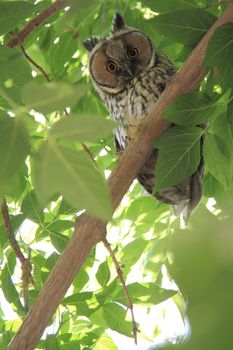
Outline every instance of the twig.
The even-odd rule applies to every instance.
[[[211,27],[174,77],[170,80],[163,93],[158,100],[146,119],[143,127],[129,144],[120,158],[118,163],[108,179],[109,190],[111,195],[113,210],[117,207],[133,181],[144,164],[151,151],[151,143],[170,125],[162,116],[162,112],[180,95],[193,91],[204,78],[208,70],[203,68],[203,63],[207,46],[210,39],[217,28],[225,23],[233,22],[233,4],[216,21]],[[106,223],[90,215],[84,214],[75,221],[74,233],[49,276],[16,335],[7,349],[10,350],[31,350],[35,349],[36,345],[73,280],[88,257],[90,253],[96,244],[103,239],[102,234],[106,226]]]
[[[24,300],[25,307],[28,311],[29,306],[28,299],[28,288],[31,282],[33,284],[32,270],[32,266],[30,262],[30,259],[25,258],[24,254],[23,254],[15,237],[13,229],[11,222],[8,208],[5,197],[3,197],[2,200],[1,210],[3,219],[4,226],[10,243],[10,245],[15,253],[16,257],[20,260],[22,271],[22,292]]]
[[[132,319],[133,328],[133,332],[135,343],[136,345],[137,343],[137,334],[138,330],[136,321],[134,316],[133,305],[131,298],[124,279],[123,275],[122,270],[118,262],[110,245],[106,238],[102,238],[104,239],[102,241],[109,253],[112,259],[116,269],[118,277],[121,282],[127,303],[127,308],[130,310]]]
[[[6,45],[11,48],[12,48],[18,45],[22,45],[27,36],[36,29],[37,29],[39,25],[43,23],[45,20],[53,15],[61,9],[65,7],[65,5],[69,3],[68,2],[67,0],[56,0],[55,2],[35,17],[31,20],[28,23],[22,30],[17,33],[15,33],[13,38],[8,41]]]
[[[20,44],[19,46],[24,55],[26,59],[38,69],[48,82],[50,82],[50,80],[47,74],[44,69],[31,58],[25,50],[24,46]]]

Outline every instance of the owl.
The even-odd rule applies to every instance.
[[[167,80],[174,74],[176,70],[174,66],[164,54],[156,50],[150,38],[143,32],[135,28],[128,27],[120,14],[116,13],[113,19],[112,26],[112,31],[108,37],[100,39],[96,37],[92,37],[84,41],[83,45],[89,52],[89,71],[94,87],[107,107],[110,115],[113,120],[119,122],[119,126],[114,131],[116,148],[117,152],[123,151],[134,136],[142,119],[146,118],[157,102],[165,87]],[[203,162],[201,161],[197,172],[181,183],[156,193],[155,196],[159,201],[173,205],[174,212],[178,217],[181,213],[187,218],[200,201],[202,195],[201,184],[203,166]],[[158,151],[153,149],[150,155],[145,161],[144,165],[138,175],[138,182],[152,195],[156,177],[155,164]]]

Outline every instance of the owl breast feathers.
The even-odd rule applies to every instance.
[[[90,74],[94,87],[109,110],[110,115],[113,120],[121,122],[121,126],[114,130],[115,140],[117,151],[123,151],[129,142],[133,137],[141,120],[146,117],[154,106],[165,87],[166,82],[175,72],[175,67],[164,54],[156,51],[149,37],[140,30],[126,26],[125,22],[122,16],[118,13],[113,17],[112,32],[107,38],[101,39],[93,37],[84,41],[84,47],[90,52],[89,63],[89,68]],[[197,172],[180,184],[164,190],[155,194],[156,198],[165,203],[172,204],[176,215],[184,214],[185,218],[189,216],[192,210],[196,207],[200,200],[202,195],[201,184],[203,166],[202,161]],[[139,181],[149,193],[152,193],[155,181],[155,164],[158,152],[154,149],[149,157],[146,161],[138,176]]]

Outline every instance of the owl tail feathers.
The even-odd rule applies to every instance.
[[[200,173],[196,172],[196,173],[192,175],[191,179],[190,188],[190,195],[189,199],[184,200],[178,203],[173,205],[173,210],[175,215],[177,216],[181,216],[186,224],[188,223],[188,220],[191,214],[195,211],[199,204],[202,197],[202,191],[201,178]]]

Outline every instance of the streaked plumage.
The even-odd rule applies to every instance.
[[[108,38],[100,39],[94,37],[87,39],[84,43],[85,48],[90,51],[89,68],[91,77],[95,88],[108,108],[110,115],[113,120],[120,121],[122,125],[114,130],[117,151],[123,151],[127,146],[128,142],[132,139],[141,120],[147,116],[155,104],[165,87],[166,82],[175,72],[174,66],[164,54],[156,51],[149,37],[139,30],[134,28],[127,27],[121,14],[116,14],[113,20],[112,31]],[[165,203],[172,204],[176,215],[183,213],[186,217],[196,207],[201,198],[201,181],[203,165],[201,163],[198,171],[191,177],[180,184],[164,190],[155,194],[156,198]],[[146,161],[138,176],[139,181],[149,193],[152,193],[155,180],[155,173],[154,169],[157,152],[155,149]]]

